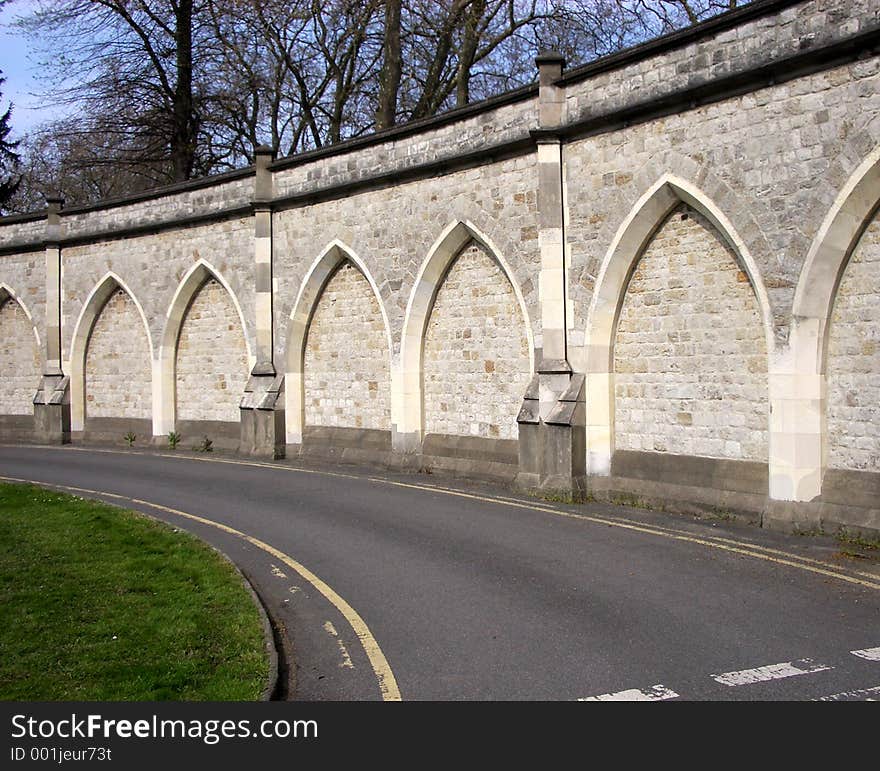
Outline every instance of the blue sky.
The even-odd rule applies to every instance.
[[[11,22],[34,4],[31,0],[13,0],[0,13],[0,67],[6,80],[2,87],[2,101],[0,111],[4,111],[11,100],[14,104],[11,122],[13,136],[17,138],[37,124],[51,118],[53,111],[49,108],[38,109],[39,99],[32,94],[39,94],[43,87],[37,80],[35,76],[38,69],[33,61],[34,57],[29,54],[27,41],[11,28]]]

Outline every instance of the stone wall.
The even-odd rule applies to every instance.
[[[536,203],[536,165],[533,153],[520,157],[487,163],[477,168],[371,190],[363,190],[327,204],[310,205],[278,211],[273,218],[273,236],[275,243],[275,274],[277,282],[275,310],[276,338],[276,359],[283,362],[288,354],[288,322],[297,294],[312,262],[336,239],[359,257],[375,284],[389,320],[394,357],[399,356],[406,308],[420,270],[435,245],[452,223],[468,222],[488,240],[509,266],[514,280],[520,286],[533,327],[536,345],[540,345],[541,335],[537,274],[541,268],[535,219]]]
[[[81,433],[86,328],[109,288],[119,285],[143,312],[152,344],[152,433],[163,437],[181,421],[224,421],[228,448],[237,446],[238,404],[251,367],[258,364],[246,404],[266,404],[285,374],[284,411],[265,424],[294,453],[305,452],[304,429],[381,444],[383,457],[411,468],[440,451],[462,473],[479,467],[492,438],[506,471],[541,481],[575,478],[594,491],[604,477],[625,493],[634,476],[660,485],[678,457],[690,456],[679,492],[703,488],[703,502],[714,500],[719,484],[754,513],[770,500],[793,504],[801,516],[820,497],[827,470],[879,487],[877,419],[877,220],[843,272],[844,262],[880,201],[880,9],[868,0],[758,0],[726,16],[574,70],[543,56],[539,85],[422,121],[250,169],[74,210],[0,220],[0,283],[29,310],[47,351],[48,389],[61,380],[55,359],[71,377],[71,431]],[[99,319],[95,339],[108,351],[116,344],[101,339],[126,325]],[[855,521],[880,529],[880,508],[867,506]],[[347,261],[319,297],[327,272],[342,256]],[[185,312],[196,287],[211,280]]]
[[[249,374],[247,352],[240,318],[228,293],[216,280],[210,279],[195,295],[184,317],[177,347],[176,372],[176,399],[178,420],[239,422],[239,402]]]
[[[783,346],[789,335],[792,304],[804,259],[820,226],[848,177],[880,142],[880,56],[810,74],[788,83],[762,86],[755,91],[585,138],[565,145],[569,222],[566,234],[569,243],[572,309],[570,340],[575,368],[583,366],[582,352],[589,305],[606,254],[615,234],[649,189],[667,174],[688,181],[724,214],[754,260],[767,290],[775,336]]]
[[[85,419],[101,417],[149,419],[151,415],[151,354],[142,319],[133,301],[124,290],[119,289],[108,300],[95,321],[87,346],[85,376]]]
[[[72,336],[86,299],[107,274],[112,271],[144,310],[153,341],[158,346],[166,330],[169,309],[181,283],[202,260],[227,282],[241,306],[250,339],[254,336],[254,292],[252,286],[253,227],[249,220],[236,218],[211,225],[194,226],[119,239],[99,239],[90,244],[66,247],[62,251],[63,274],[62,289],[62,343],[63,359],[71,356]]]
[[[629,282],[619,318],[614,351],[615,393],[615,448],[742,460],[767,460],[767,353],[759,310],[751,284],[731,251],[708,220],[683,204],[668,217],[648,245]]]
[[[829,335],[827,368],[828,386],[828,421],[829,467],[880,472],[880,215],[876,215],[851,256],[838,289]]]
[[[450,435],[467,435],[506,439],[517,439],[516,417],[530,376],[529,356],[525,325],[513,288],[501,268],[481,247],[471,244],[453,261],[437,294],[426,332],[424,346],[424,407],[426,432]]]
[[[366,278],[350,263],[344,262],[327,283],[321,295],[309,326],[304,362],[305,410],[306,425],[313,426],[349,427],[386,430],[390,429],[390,377],[388,339],[379,304]]]
[[[413,126],[403,126],[386,133],[387,139],[383,141],[369,137],[340,145],[341,150],[351,147],[352,151],[343,155],[333,148],[279,161],[274,178],[276,195],[283,196],[309,194],[343,185],[364,185],[372,179],[390,175],[401,175],[421,165],[441,163],[474,152],[486,152],[487,148],[519,140],[527,140],[529,128],[535,122],[537,115],[534,89],[525,89],[521,97],[490,111],[473,108],[452,112],[429,122],[424,131],[413,131]]]
[[[18,302],[7,295],[5,300],[0,290],[0,415],[30,415],[34,412],[32,402],[40,374],[40,355],[32,323]]]

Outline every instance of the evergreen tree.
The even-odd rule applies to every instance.
[[[15,193],[21,181],[21,176],[15,172],[21,158],[15,151],[20,141],[12,141],[8,138],[11,131],[10,121],[12,110],[11,104],[0,117],[0,213],[5,213],[6,205]],[[5,81],[0,71],[0,89]]]

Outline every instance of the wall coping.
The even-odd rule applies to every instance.
[[[667,95],[562,126],[554,133],[562,139],[613,130],[623,125],[680,110],[684,106],[715,101],[803,75],[805,71],[828,69],[880,44],[880,28],[873,28],[859,35],[694,86],[681,88]],[[755,0],[748,5],[726,12],[682,30],[678,30],[574,68],[555,81],[560,87],[575,84],[705,39],[716,34],[811,0]],[[533,83],[469,105],[313,150],[278,159],[267,166],[270,171],[282,171],[394,141],[474,117],[511,104],[538,98],[538,83]],[[333,184],[323,188],[276,198],[269,204],[285,208],[335,196],[332,191],[346,194],[366,186],[380,185],[392,178],[411,178],[472,164],[478,156],[521,152],[524,139],[507,142],[357,181]],[[61,210],[60,217],[80,215],[162,198],[248,178],[255,175],[255,165],[244,168]],[[83,234],[75,240],[81,242],[136,233],[243,214],[243,206],[205,214],[153,223],[137,228],[126,228],[110,233]],[[47,219],[47,210],[0,217],[0,227]],[[34,250],[43,247],[44,241],[0,246],[0,255]],[[532,142],[540,133],[532,131]]]

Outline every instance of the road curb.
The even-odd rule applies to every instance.
[[[243,586],[250,596],[260,618],[264,641],[264,649],[269,660],[269,669],[264,687],[258,701],[271,701],[280,688],[280,672],[279,661],[280,655],[275,642],[274,630],[267,610],[263,601],[251,582],[229,555],[219,548],[206,541],[190,530],[173,525],[144,511],[93,496],[88,496],[91,500],[142,516],[174,531],[184,532],[211,550],[230,566],[238,576]],[[48,483],[28,482],[30,484],[48,489],[64,489]],[[289,666],[293,667],[292,659]]]
[[[201,539],[198,539],[212,548],[229,563],[239,576],[243,585],[250,595],[260,616],[264,639],[264,648],[269,659],[269,670],[266,683],[259,700],[264,701],[271,701],[278,691],[280,686],[279,677],[280,672],[279,663],[279,653],[275,641],[275,636],[268,612],[263,601],[251,582],[227,554]]]

